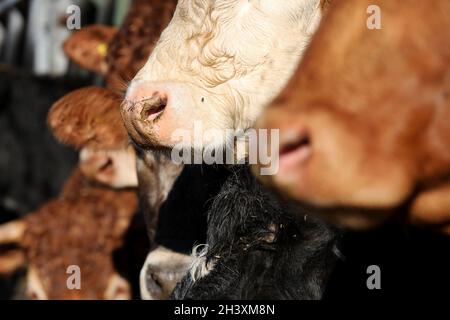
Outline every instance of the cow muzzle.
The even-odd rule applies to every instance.
[[[150,253],[147,258],[141,271],[140,277],[141,297],[145,300],[163,300],[168,299],[173,290],[177,284],[186,274],[192,262],[192,258],[191,256],[175,252],[161,246]]]
[[[130,86],[127,93],[126,98],[122,106],[122,114],[126,128],[132,139],[140,146],[147,147],[169,146],[173,143],[172,138],[173,131],[183,126],[186,120],[186,115],[192,114],[192,100],[186,85],[179,83],[164,83],[145,81],[135,81]]]

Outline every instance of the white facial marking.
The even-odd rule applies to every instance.
[[[177,129],[192,130],[194,121],[202,121],[204,130],[249,129],[268,103],[277,96],[295,71],[302,55],[321,18],[320,0],[285,0],[281,1],[267,0],[219,0],[215,1],[195,0],[180,0],[173,19],[156,46],[146,64],[133,81],[127,93],[127,98],[132,99],[138,91],[140,95],[147,90],[137,90],[144,83],[150,83],[148,90],[151,95],[152,86],[163,88],[169,96],[168,106],[157,121],[144,125],[159,145],[170,146],[170,133]],[[224,135],[217,135],[217,144],[225,145]]]

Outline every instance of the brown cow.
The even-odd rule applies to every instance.
[[[73,62],[83,68],[101,75],[106,75],[109,68],[106,58],[109,50],[109,45],[118,32],[118,28],[114,27],[99,25],[93,25],[84,28],[71,35],[65,42],[63,48],[65,53],[71,60]]]
[[[49,113],[48,122],[55,136],[62,142],[80,150],[80,168],[84,175],[92,180],[114,188],[120,188],[137,187],[136,158],[133,148],[129,144],[127,134],[122,122],[119,110],[121,102],[120,96],[105,88],[89,87],[71,92],[56,102]]]
[[[7,251],[5,255],[0,255],[0,272],[6,273],[27,264],[27,294],[31,299],[131,299],[131,290],[128,282],[120,276],[114,264],[113,257],[114,251],[123,245],[124,237],[137,207],[137,200],[134,192],[129,190],[118,191],[108,188],[94,186],[84,179],[80,171],[76,170],[65,186],[59,198],[49,202],[33,213],[22,219],[0,226],[0,245],[16,245],[19,249]],[[80,287],[70,288],[71,265],[79,268]]]
[[[450,0],[421,1],[417,0],[392,1],[384,0],[348,0],[334,3],[318,31],[297,72],[286,89],[267,110],[258,123],[260,128],[280,128],[280,147],[279,172],[274,176],[261,178],[266,182],[277,187],[291,197],[317,208],[338,223],[357,228],[372,226],[384,220],[400,206],[412,203],[410,212],[415,221],[429,222],[441,228],[450,221],[450,192],[448,176],[450,172],[450,43]],[[367,23],[369,5],[377,5],[381,10],[381,29],[369,29]]]

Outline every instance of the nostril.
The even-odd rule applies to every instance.
[[[167,106],[168,102],[168,97],[159,93],[155,93],[151,98],[141,101],[142,105],[141,114],[140,112],[141,119],[153,121],[154,120],[161,115],[164,110]]]

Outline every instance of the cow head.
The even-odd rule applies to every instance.
[[[145,147],[172,147],[176,145],[188,148],[202,149],[206,146],[224,146],[230,139],[225,130],[247,129],[252,127],[263,106],[276,96],[292,74],[304,49],[321,17],[322,0],[287,0],[283,1],[263,0],[223,0],[219,1],[199,0],[180,0],[171,23],[163,33],[147,62],[130,84],[122,110],[124,121],[132,139],[139,145]],[[197,131],[200,138],[190,136],[187,142],[177,135],[178,129],[193,135]]]
[[[322,209],[330,217],[349,226],[362,227],[378,222],[421,190],[437,183],[450,172],[450,36],[445,30],[450,30],[450,3],[444,0],[422,1],[367,1],[353,0],[334,3],[319,29],[297,72],[285,90],[267,110],[258,123],[260,128],[280,128],[280,169],[278,175],[262,178],[268,183],[276,186],[295,199]],[[382,15],[382,30],[370,30],[367,25],[369,5],[378,5]]]
[[[0,254],[0,272],[7,273],[23,265],[27,265],[27,295],[33,299],[56,299],[60,300],[83,299],[131,299],[131,291],[129,283],[119,275],[114,264],[113,252],[121,247],[124,235],[137,208],[136,195],[131,191],[119,191],[103,188],[93,188],[83,178],[79,171],[76,171],[66,184],[59,199],[49,202],[35,212],[22,219],[0,226],[0,244],[8,248],[18,248],[5,255]]]
[[[92,25],[75,32],[65,41],[63,48],[66,55],[76,64],[90,71],[103,75],[108,71],[108,67],[106,57],[108,50],[109,44],[117,34],[118,30],[116,27],[103,26],[99,25]]]
[[[88,87],[71,92],[55,103],[49,113],[48,122],[54,134],[59,140],[80,150],[80,167],[85,176],[92,180],[111,187],[118,188],[136,187],[138,183],[136,172],[136,156],[133,148],[129,145],[127,133],[123,125],[119,110],[120,104],[120,97],[109,89],[94,87]]]

